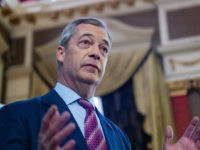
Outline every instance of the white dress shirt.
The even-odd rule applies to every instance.
[[[58,94],[64,101],[70,110],[73,115],[73,116],[75,119],[84,137],[84,120],[86,115],[86,111],[83,107],[78,104],[77,100],[81,98],[76,92],[69,88],[58,82],[57,81],[55,88],[54,88],[55,90]],[[95,106],[92,101],[93,97],[91,98],[89,98],[88,101],[89,101],[93,104],[94,108]],[[97,119],[101,129],[102,131],[102,129],[98,116]],[[96,115],[97,117],[97,114]]]
[[[0,109],[5,105],[0,104]]]

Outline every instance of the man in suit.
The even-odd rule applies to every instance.
[[[42,96],[23,101],[18,102],[4,106],[0,111],[0,150],[34,150],[38,149],[43,150],[72,150],[70,149],[85,150],[89,149],[92,150],[104,150],[108,149],[113,150],[130,150],[131,146],[128,138],[115,124],[105,117],[93,106],[89,102],[93,99],[96,88],[101,81],[104,74],[109,52],[111,48],[111,38],[110,33],[105,23],[101,20],[93,18],[86,18],[76,20],[68,24],[63,31],[60,40],[59,45],[56,51],[56,55],[58,67],[58,78],[55,87],[46,94]],[[199,119],[195,117],[191,122],[182,138],[177,143],[173,144],[171,143],[172,137],[172,131],[170,127],[167,127],[166,132],[166,136],[164,146],[164,150],[173,150],[177,149],[184,150],[183,148],[188,147],[195,149],[199,148],[198,142],[200,138],[199,134],[200,130],[198,127],[193,133],[193,129],[197,126]],[[95,121],[95,125],[89,121]],[[86,108],[85,103],[90,106]]]

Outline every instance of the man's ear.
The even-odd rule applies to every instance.
[[[56,55],[57,59],[59,62],[63,62],[64,58],[64,56],[65,48],[62,46],[58,46],[56,50]]]

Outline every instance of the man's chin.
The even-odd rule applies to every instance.
[[[83,82],[87,84],[96,85],[96,86],[100,84],[98,83],[100,83],[102,79],[102,75],[97,72],[93,73],[89,72],[85,70],[81,72],[80,72],[78,76],[82,83]]]
[[[97,84],[98,86],[101,80],[100,79],[96,77],[93,77],[89,76],[91,77],[86,77],[82,78],[82,82],[87,83],[85,84],[96,85],[97,87]]]

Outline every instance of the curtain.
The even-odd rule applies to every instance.
[[[147,143],[150,142],[151,138],[148,134],[146,134],[143,128],[143,126],[144,116],[138,112],[135,103],[133,88],[132,79],[130,79],[118,89],[102,97],[102,99],[104,111],[105,116],[106,116],[118,125],[128,136],[130,140],[133,149],[136,150],[146,150],[147,148]]]
[[[8,44],[1,33],[0,34],[0,96],[2,99],[2,94],[3,96],[2,91],[3,80],[4,68],[4,64],[2,58],[3,60],[2,56],[9,48]],[[0,98],[0,103],[2,101]]]
[[[151,53],[150,55],[143,66],[142,65],[136,73],[134,77],[133,75],[134,83],[134,88],[136,103],[139,112],[145,116],[144,127],[146,133],[150,135],[152,135],[152,141],[148,146],[149,149],[158,150],[162,149],[165,128],[167,124],[174,126],[172,116],[170,101],[168,98],[168,94],[160,64],[157,58],[155,53]]]

